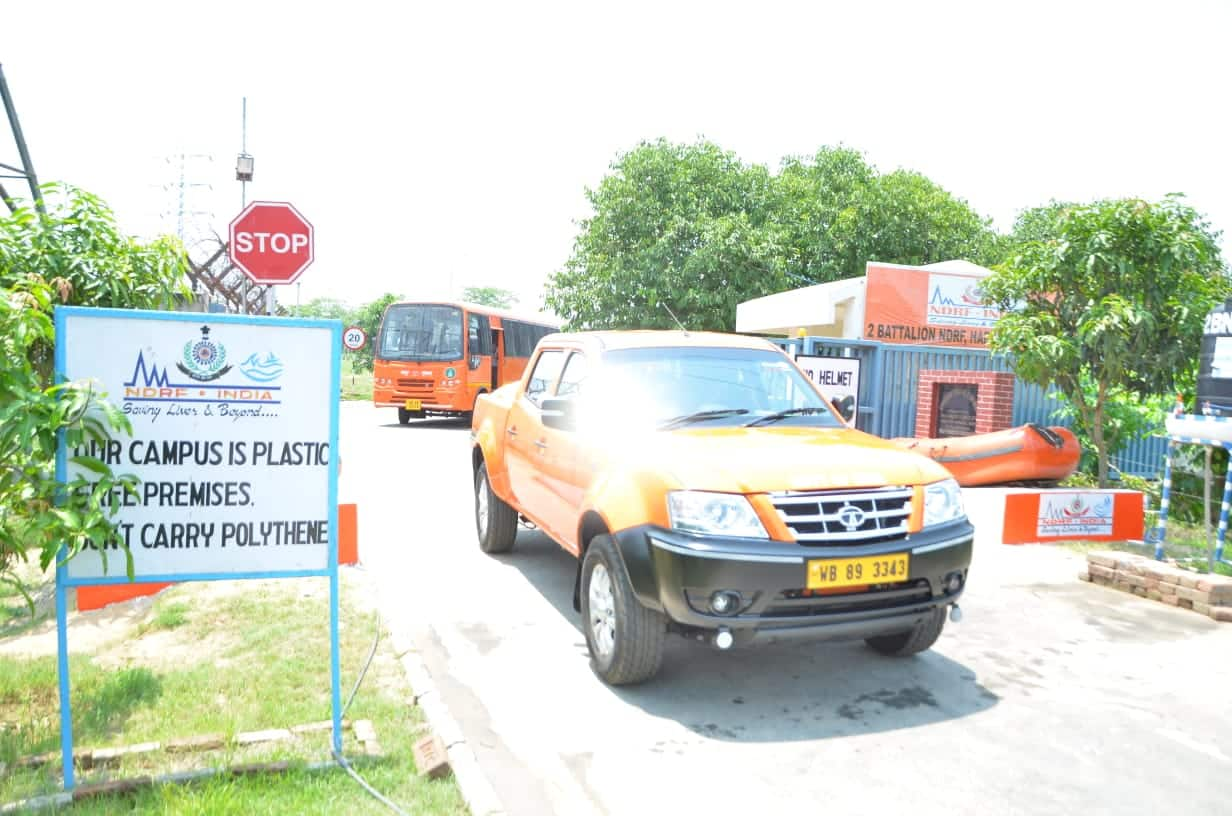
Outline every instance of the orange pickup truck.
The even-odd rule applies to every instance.
[[[537,527],[579,559],[574,594],[595,672],[610,685],[642,682],[658,672],[668,632],[702,638],[723,650],[761,636],[864,640],[879,653],[906,656],[932,647],[949,616],[956,620],[972,554],[973,530],[964,513],[959,486],[941,465],[849,427],[786,354],[768,341],[725,334],[625,331],[549,335],[541,340],[521,380],[479,398],[472,420],[476,528],[480,546],[485,553],[505,553],[513,548],[520,521]]]

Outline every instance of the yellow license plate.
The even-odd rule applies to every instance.
[[[856,558],[812,560],[807,563],[807,589],[826,589],[903,581],[907,580],[909,571],[909,553],[897,553],[886,555]]]
[[[418,399],[407,399],[404,403],[405,410],[412,411],[417,411],[422,410],[422,401]]]

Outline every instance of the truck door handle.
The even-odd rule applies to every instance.
[[[536,440],[533,444],[541,450],[545,450],[548,446],[546,442],[542,440]]]
[[[507,434],[512,437],[516,437],[518,434],[516,427],[511,427],[506,430]]]

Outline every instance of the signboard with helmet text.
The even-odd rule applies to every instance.
[[[846,421],[854,423],[858,413],[861,362],[859,358],[798,355],[794,359],[810,380],[834,406]]]
[[[866,268],[864,339],[890,343],[986,348],[989,332],[1001,315],[1000,311],[985,303],[979,289],[983,275],[944,272],[929,268],[870,262]]]

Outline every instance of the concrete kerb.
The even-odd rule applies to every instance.
[[[464,800],[473,816],[505,816],[504,807],[465,739],[461,728],[443,701],[410,633],[386,620],[396,653],[401,655],[399,660],[415,695],[415,704],[419,706],[433,731],[445,745],[451,768]]]

